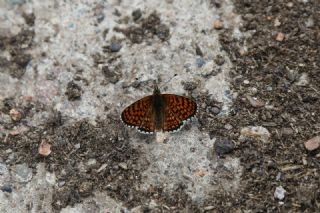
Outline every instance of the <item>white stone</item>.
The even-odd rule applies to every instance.
[[[240,132],[241,134],[239,139],[242,141],[243,141],[246,139],[252,139],[264,142],[266,142],[269,140],[270,136],[270,132],[265,128],[261,126],[249,126],[242,128]]]
[[[279,200],[283,200],[285,197],[286,190],[281,186],[278,186],[275,191],[274,193],[274,197]]]

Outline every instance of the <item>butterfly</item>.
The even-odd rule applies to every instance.
[[[145,97],[137,101],[125,108],[121,114],[121,118],[122,122],[131,127],[137,128],[139,132],[151,134],[157,131],[168,132],[175,132],[179,130],[184,126],[185,122],[195,116],[198,108],[196,102],[186,97],[173,94],[162,94],[155,83],[153,94]]]

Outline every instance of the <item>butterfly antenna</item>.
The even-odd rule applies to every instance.
[[[178,75],[176,74],[174,74],[169,80],[163,83],[160,87],[161,88],[162,88],[168,83],[175,77]]]

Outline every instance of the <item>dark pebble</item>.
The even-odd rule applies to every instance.
[[[217,56],[214,60],[216,64],[220,66],[224,64],[225,63],[225,59],[222,57],[224,56],[218,55]]]
[[[116,83],[119,81],[120,75],[116,72],[114,70],[110,70],[108,66],[104,66],[102,69],[102,71],[106,79],[110,82],[115,84]]]
[[[168,39],[170,35],[170,31],[169,27],[163,24],[160,24],[156,29],[156,34],[160,40],[161,39],[163,41],[169,40]]]
[[[65,93],[67,96],[69,101],[73,101],[79,99],[80,99],[82,91],[80,86],[75,83],[72,81],[68,83],[66,93]]]
[[[234,147],[234,145],[232,141],[227,138],[217,138],[217,140],[215,142],[214,147],[215,151],[219,156],[222,155],[227,154],[233,151]]]
[[[212,107],[208,109],[210,110],[209,111],[214,114],[219,114],[221,110],[219,109],[221,108],[216,107]]]
[[[119,50],[123,47],[122,46],[120,43],[112,42],[110,46],[110,51],[112,52],[116,52],[121,51]]]
[[[79,189],[79,191],[80,195],[85,196],[87,196],[91,194],[92,192],[93,187],[93,183],[88,181],[84,181],[86,182],[81,183]]]
[[[116,75],[115,72],[110,70],[108,66],[104,66],[103,68],[102,66],[102,71],[105,77],[108,78],[114,77]]]
[[[196,55],[201,56],[199,57],[203,57],[203,53],[201,49],[198,45],[197,43],[196,46]]]
[[[11,193],[12,191],[12,187],[9,185],[5,185],[1,187],[1,189],[0,187],[1,191]]]
[[[142,14],[141,9],[137,9],[133,11],[132,14],[133,20],[136,21],[141,18]]]
[[[97,19],[98,23],[100,23],[104,20],[105,16],[104,14],[99,14],[98,16],[97,14]]]
[[[191,91],[197,88],[197,83],[195,82],[182,82],[182,83],[184,90]]]
[[[205,64],[205,60],[201,57],[200,57],[196,59],[196,63],[199,68],[203,66]]]

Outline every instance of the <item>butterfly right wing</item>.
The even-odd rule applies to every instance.
[[[197,110],[197,106],[196,102],[187,97],[171,94],[162,94],[163,97],[166,103],[165,115],[165,119],[163,125],[163,130],[166,131],[176,131],[180,130],[183,126],[186,120],[191,119],[196,114]]]
[[[125,108],[121,114],[121,119],[124,123],[130,127],[134,127],[138,129],[140,132],[145,133],[152,133],[155,131],[155,127],[152,115],[152,96],[147,96],[137,101]]]

